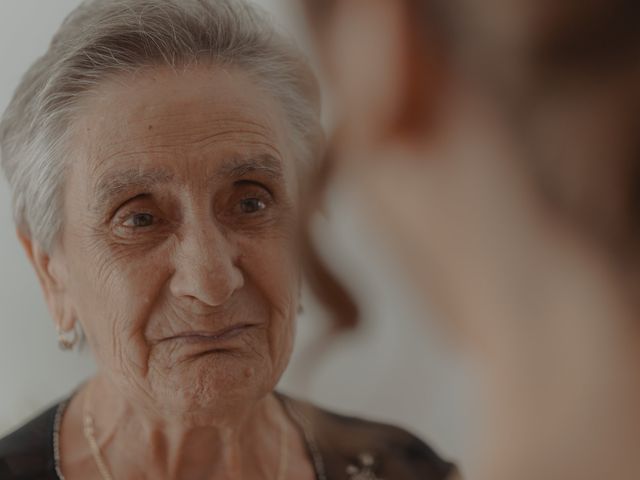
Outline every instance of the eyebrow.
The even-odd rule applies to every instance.
[[[92,203],[92,210],[98,210],[102,206],[109,203],[110,199],[119,195],[133,188],[148,189],[159,184],[165,184],[171,182],[174,177],[173,173],[164,169],[143,170],[139,168],[130,168],[123,170],[118,170],[111,172],[100,178],[96,186],[94,199]]]
[[[234,158],[226,161],[215,175],[220,178],[240,178],[250,173],[262,173],[276,180],[282,178],[283,174],[281,161],[269,154],[265,154],[246,159],[238,158]]]

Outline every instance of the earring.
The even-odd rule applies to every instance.
[[[70,330],[64,332],[60,326],[61,325],[57,325],[58,341],[58,345],[61,351],[70,351],[75,347],[77,343],[79,338],[77,329],[74,324],[74,327]]]

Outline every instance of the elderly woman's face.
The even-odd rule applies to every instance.
[[[82,324],[101,369],[114,380],[125,393],[144,400],[154,409],[175,412],[197,412],[213,405],[226,407],[242,400],[258,398],[275,386],[290,357],[298,298],[298,277],[291,236],[296,215],[297,178],[284,115],[276,102],[239,70],[201,67],[178,72],[159,68],[103,84],[86,103],[74,126],[74,158],[66,181],[64,223],[60,247],[51,258],[67,271],[64,302]]]

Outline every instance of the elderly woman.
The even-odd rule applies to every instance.
[[[315,82],[301,56],[247,3],[229,0],[103,0],[83,3],[64,23],[46,53],[26,74],[1,123],[2,165],[12,190],[18,234],[40,281],[63,349],[75,347],[81,330],[98,362],[99,372],[72,395],[0,441],[0,477],[4,479],[339,479],[442,479],[451,468],[424,444],[403,430],[331,414],[273,392],[291,354],[301,278],[292,243],[302,179],[318,154],[320,133]]]

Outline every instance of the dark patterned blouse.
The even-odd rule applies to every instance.
[[[335,414],[316,407],[310,404],[278,395],[289,415],[304,437],[309,457],[314,469],[317,480],[444,480],[455,471],[453,465],[444,461],[422,441],[405,431],[396,427]],[[61,418],[68,400],[50,408],[11,434],[0,440],[0,480],[65,480],[58,467],[58,432]]]

